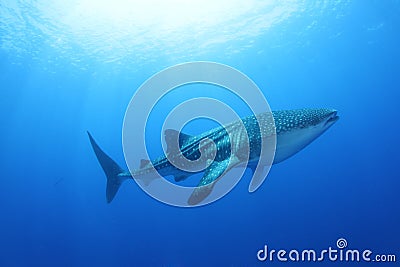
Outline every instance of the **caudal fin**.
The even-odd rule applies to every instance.
[[[120,186],[126,178],[118,175],[124,172],[124,171],[121,167],[104,152],[97,144],[89,132],[87,132],[93,149],[99,162],[103,169],[106,175],[107,179],[106,196],[108,204],[113,200]]]

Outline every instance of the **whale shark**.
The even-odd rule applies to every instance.
[[[96,156],[107,178],[106,195],[107,204],[111,202],[116,195],[118,190],[123,182],[130,179],[137,179],[142,181],[147,185],[155,179],[172,175],[177,183],[196,173],[203,172],[203,175],[197,186],[188,200],[188,205],[196,205],[205,199],[211,192],[216,182],[231,169],[238,166],[244,166],[251,169],[254,173],[255,167],[260,159],[260,154],[262,149],[261,140],[267,139],[273,135],[276,139],[275,153],[272,164],[281,162],[291,157],[311,143],[333,125],[339,118],[336,110],[324,108],[313,109],[279,110],[245,117],[226,125],[217,127],[198,135],[193,136],[171,129],[165,130],[164,135],[167,146],[166,153],[153,160],[141,160],[139,168],[130,172],[123,169],[99,147],[92,135],[88,132],[89,139]],[[179,168],[179,159],[173,164],[174,159],[183,158],[189,160],[204,168],[197,171],[189,171]],[[177,146],[170,144],[177,140]]]

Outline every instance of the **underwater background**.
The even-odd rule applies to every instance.
[[[0,167],[1,173],[0,216],[0,266],[260,266],[277,265],[310,266],[311,262],[258,262],[256,253],[266,245],[272,249],[335,249],[338,238],[345,238],[352,249],[370,249],[375,254],[395,254],[399,262],[400,216],[399,134],[400,64],[400,1],[389,1],[191,1],[89,1],[4,1],[0,1]],[[213,61],[229,65],[248,75],[262,90],[273,110],[322,107],[335,108],[341,118],[332,128],[295,156],[273,167],[263,185],[254,193],[247,193],[251,175],[246,175],[228,195],[212,204],[196,208],[179,208],[166,205],[148,196],[132,180],[124,183],[113,202],[107,205],[105,197],[106,178],[92,150],[86,132],[90,131],[104,150],[125,169],[121,138],[125,110],[136,89],[152,75],[171,65],[196,60]],[[204,84],[189,91],[180,90],[156,107],[153,121],[182,101],[194,96],[209,96],[228,103],[240,114],[247,112],[226,92]],[[148,125],[157,138],[147,147],[154,156],[161,152],[160,125],[156,123]],[[214,127],[205,122],[192,125],[186,130],[194,135]],[[325,260],[323,266],[346,264]],[[366,262],[352,262],[347,265],[364,266]],[[390,267],[396,263],[380,263]]]

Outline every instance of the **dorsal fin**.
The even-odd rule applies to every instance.
[[[164,133],[166,143],[167,147],[167,153],[173,152],[174,151],[171,151],[172,144],[171,146],[169,145],[177,139],[179,140],[179,147],[181,148],[188,140],[188,139],[192,138],[192,136],[172,129],[166,129]]]
[[[150,160],[142,159],[141,159],[140,164],[140,168],[142,168],[149,164],[150,162]]]

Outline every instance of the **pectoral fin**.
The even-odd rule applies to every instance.
[[[218,180],[228,171],[236,165],[239,164],[239,159],[233,156],[229,158],[222,161],[214,161],[206,170],[203,176],[198,185],[194,190],[188,201],[188,205],[196,205],[202,201],[212,192],[213,188]]]

